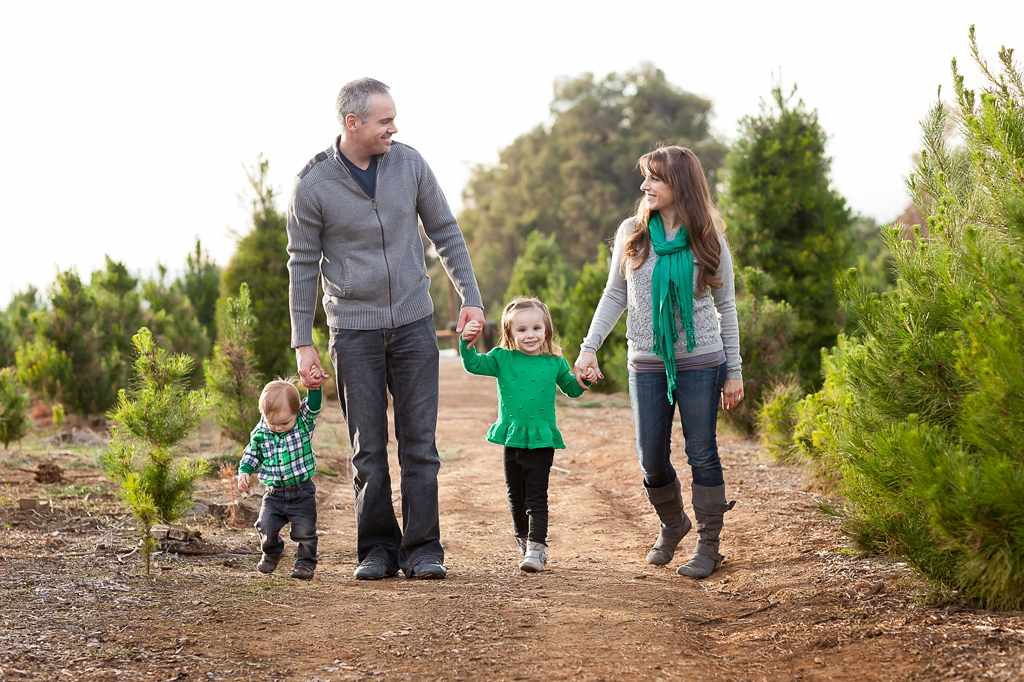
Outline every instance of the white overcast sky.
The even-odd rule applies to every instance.
[[[554,80],[560,77],[626,71],[648,60],[664,71],[671,83],[713,100],[715,131],[727,141],[735,140],[739,118],[757,113],[777,74],[816,110],[828,135],[834,185],[856,211],[886,223],[901,214],[907,202],[902,180],[919,145],[919,122],[940,86],[951,96],[950,59],[955,57],[971,83],[979,81],[968,51],[968,26],[975,23],[984,55],[995,64],[1000,44],[1024,50],[1024,3],[1015,0],[843,2],[605,2],[302,2],[90,2],[5,2],[0,5],[0,161],[0,307],[31,283],[45,291],[58,269],[76,267],[84,277],[104,263],[104,253],[147,275],[159,260],[179,272],[197,234],[220,264],[226,264],[236,244],[230,230],[246,231],[248,217],[238,198],[246,184],[242,166],[264,154],[283,203],[293,175],[337,134],[334,100],[342,83],[367,75],[389,83],[397,104],[398,138],[423,152],[457,213],[471,166],[496,162],[498,150],[548,118]]]

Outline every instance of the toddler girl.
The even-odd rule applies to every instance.
[[[496,377],[498,384],[498,418],[487,434],[487,440],[504,446],[503,460],[509,505],[513,520],[516,543],[523,558],[520,569],[529,572],[543,572],[547,560],[548,484],[555,448],[565,448],[555,420],[555,386],[571,398],[580,397],[586,389],[577,382],[553,337],[551,318],[547,306],[536,298],[518,298],[507,304],[501,315],[501,336],[498,346],[485,355],[480,355],[466,342],[479,332],[479,322],[468,322],[463,332],[460,348],[464,368],[471,373]],[[589,369],[582,377],[587,386],[596,378]]]

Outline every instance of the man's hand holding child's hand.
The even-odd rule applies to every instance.
[[[238,478],[237,485],[239,490],[243,492],[249,492],[250,487],[249,482],[249,474],[245,473],[239,473]]]
[[[468,342],[474,339],[479,333],[482,328],[482,324],[477,321],[473,320],[466,323],[462,333],[462,339]]]

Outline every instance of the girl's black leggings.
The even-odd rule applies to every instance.
[[[554,448],[530,449],[505,447],[503,453],[503,463],[509,506],[513,520],[515,536],[546,545],[548,521],[548,489],[550,470],[553,462]]]

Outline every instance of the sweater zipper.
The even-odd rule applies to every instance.
[[[356,184],[367,198],[371,200],[372,206],[378,221],[381,233],[382,247],[382,251],[385,262],[389,285],[388,289],[389,299],[389,311],[392,323],[392,328],[395,328],[393,305],[392,282],[390,271],[390,267],[386,251],[386,243],[383,225],[377,207],[375,197],[370,197],[356,181]],[[383,161],[383,157],[378,163],[375,173],[375,191],[379,178],[380,165]],[[353,177],[350,171],[350,177]],[[340,165],[344,166],[344,162]],[[344,169],[348,172],[348,168]]]
[[[378,211],[375,198],[374,196],[371,200],[374,211],[377,217],[381,232],[382,246],[382,251],[385,262],[389,285],[388,289],[389,297],[389,312],[391,317],[392,329],[396,328],[394,317],[392,287],[392,282],[389,263],[386,250],[386,244],[383,224]],[[374,188],[376,193],[379,176],[380,167],[383,162],[383,157],[378,163],[375,173],[375,184]]]

